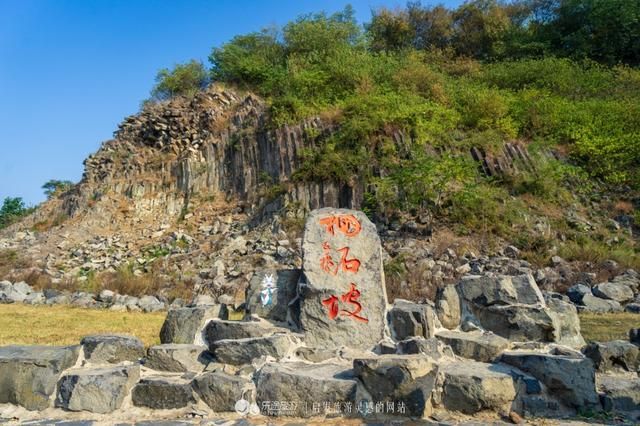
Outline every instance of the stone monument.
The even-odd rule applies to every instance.
[[[381,250],[381,243],[374,224],[361,211],[331,208],[324,208],[310,212],[305,227],[303,241],[303,273],[298,288],[300,308],[299,318],[300,326],[305,333],[307,345],[331,349],[346,346],[352,348],[370,350],[384,337],[387,302]]]

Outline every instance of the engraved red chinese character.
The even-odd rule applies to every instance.
[[[341,258],[339,264],[336,264],[331,256],[330,252],[331,248],[328,242],[324,242],[322,246],[323,248],[323,254],[320,260],[320,265],[322,270],[333,275],[337,275],[337,273],[340,269],[344,272],[348,272],[357,273],[361,263],[357,258],[348,258],[350,247],[344,247],[338,250],[341,254]]]
[[[357,301],[361,295],[361,292],[357,289],[355,284],[351,282],[350,286],[351,286],[349,291],[341,296],[341,301],[354,305],[355,309],[352,311],[341,310],[343,314],[350,316],[359,321],[364,322],[368,322],[368,319],[358,315],[362,309],[362,305]]]
[[[361,230],[361,224],[354,215],[334,215],[322,218],[318,222],[325,227],[327,232],[332,235],[335,235],[335,227],[348,237],[352,237],[358,234]]]
[[[332,295],[328,298],[322,301],[323,305],[328,308],[328,317],[331,319],[335,319],[339,314],[351,317],[358,321],[368,323],[368,319],[359,315],[362,309],[362,305],[357,301],[361,295],[361,292],[357,289],[355,283],[350,283],[350,290],[341,296],[340,299],[334,295]],[[343,302],[348,303],[354,306],[354,310],[350,311],[343,309],[339,309],[339,300]]]
[[[335,295],[331,295],[330,297],[322,301],[322,304],[328,308],[329,310],[328,315],[330,319],[334,319],[337,317],[339,309],[338,304],[338,299]]]

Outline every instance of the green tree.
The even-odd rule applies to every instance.
[[[152,100],[160,101],[169,99],[176,96],[191,96],[208,84],[208,73],[202,63],[192,59],[190,62],[175,65],[171,70],[165,68],[160,70],[157,74],[155,79],[156,83],[151,91]]]
[[[46,182],[42,187],[46,196],[49,198],[51,198],[57,195],[70,189],[73,184],[70,180],[59,180],[53,179]]]
[[[13,223],[18,220],[22,217],[30,213],[32,209],[26,207],[24,202],[22,198],[18,197],[6,197],[0,209],[0,228],[3,228]]]

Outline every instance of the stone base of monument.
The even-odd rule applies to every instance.
[[[502,418],[562,417],[604,409],[625,415],[637,407],[640,395],[636,333],[631,333],[631,342],[592,344],[580,353],[584,344],[575,307],[556,299],[546,299],[531,276],[469,275],[440,291],[433,305],[400,300],[387,304],[380,243],[372,223],[360,212],[326,208],[310,214],[303,241],[304,263],[302,271],[268,271],[252,281],[247,291],[244,319],[230,322],[224,305],[169,310],[161,335],[161,344],[144,350],[142,343],[133,336],[88,336],[76,347],[0,347],[0,418],[37,419],[69,419],[128,424],[134,420],[182,419],[171,424],[192,424],[203,418],[241,420],[243,424],[266,424],[272,416],[299,419],[321,418],[323,424],[339,424],[355,417],[368,422],[403,421],[407,419],[429,419],[457,424],[467,420],[483,423]]]

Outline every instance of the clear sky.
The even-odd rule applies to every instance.
[[[50,179],[80,180],[85,158],[111,137],[118,123],[126,116],[137,112],[141,101],[148,96],[157,70],[194,58],[206,61],[212,47],[223,43],[235,35],[258,30],[266,26],[283,24],[301,14],[324,10],[330,13],[341,10],[348,2],[354,7],[360,22],[368,21],[372,10],[382,5],[393,8],[405,5],[405,1],[373,0],[274,0],[270,1],[244,0],[192,1],[126,0],[0,0],[0,201],[8,196],[20,196],[30,205],[44,200],[42,184]],[[460,4],[461,0],[437,1],[451,7]]]

